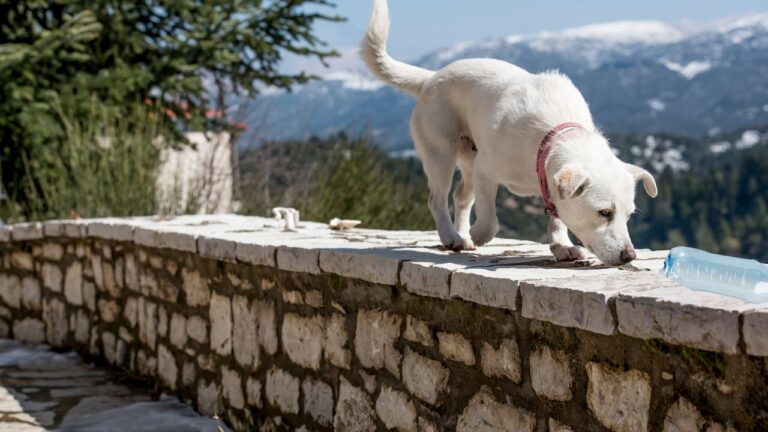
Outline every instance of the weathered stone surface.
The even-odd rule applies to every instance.
[[[82,265],[80,261],[74,261],[66,270],[64,282],[64,292],[66,300],[70,304],[79,306],[83,304],[82,273]]]
[[[495,400],[487,388],[484,388],[471,399],[458,420],[456,432],[498,432],[508,431],[525,432],[533,432],[536,425],[536,419],[534,415],[522,409],[509,405],[500,403]]]
[[[439,350],[442,355],[451,360],[463,363],[469,366],[473,366],[475,363],[475,356],[470,341],[459,334],[453,333],[439,332],[437,336],[439,341]]]
[[[403,367],[402,380],[406,388],[415,396],[424,401],[433,405],[437,403],[440,394],[447,390],[450,371],[438,361],[426,358],[406,348],[405,356],[403,362]]]
[[[237,409],[243,409],[245,406],[245,402],[242,385],[242,379],[238,373],[223,365],[221,369],[222,375],[222,387],[224,394],[224,396],[228,401],[231,406]]]
[[[185,362],[182,369],[181,382],[182,386],[186,387],[190,387],[195,383],[196,377],[196,368],[194,362]]]
[[[95,312],[96,310],[96,289],[93,283],[88,281],[84,281],[82,288],[83,296],[83,300],[85,305],[90,311]]]
[[[768,310],[762,310],[758,311],[753,311],[745,312],[743,320],[743,335],[747,353],[751,355],[768,357],[768,332],[764,331],[768,328]]]
[[[229,297],[219,295],[215,293],[210,297],[210,305],[209,312],[211,327],[211,349],[222,355],[229,355],[232,350],[232,309]]]
[[[275,267],[275,248],[270,246],[266,246],[255,244],[237,243],[236,248],[236,258],[240,261],[251,264],[271,267]]]
[[[330,249],[320,251],[319,259],[320,267],[323,271],[345,277],[362,280],[374,283],[393,286],[397,284],[400,260],[393,253],[391,257],[382,256],[382,252],[377,251],[355,250],[350,249],[344,250],[336,250]]]
[[[206,343],[208,340],[208,331],[207,322],[202,318],[198,316],[192,316],[187,319],[187,333],[190,338],[200,343]]]
[[[550,418],[549,417],[548,424],[549,432],[574,432],[573,429],[561,423],[554,419]]]
[[[197,394],[197,409],[201,414],[210,416],[222,412],[219,406],[219,400],[220,392],[218,387],[215,382],[207,382],[202,379],[198,381]]]
[[[0,277],[0,299],[8,306],[14,309],[19,309],[21,304],[22,296],[22,288],[21,281],[16,275],[8,275],[2,274]]]
[[[10,261],[11,267],[23,271],[34,271],[34,260],[33,256],[29,253],[23,252],[13,252],[10,257]]]
[[[304,411],[309,414],[318,423],[326,427],[330,427],[333,420],[333,413],[334,405],[333,390],[331,386],[321,381],[317,381],[310,378],[305,378],[302,384],[302,388],[304,404]]]
[[[562,351],[552,351],[548,346],[543,346],[531,353],[529,361],[532,386],[536,394],[556,401],[569,401],[572,397],[571,391],[572,377],[567,356]]]
[[[216,238],[210,238],[205,236],[198,238],[197,244],[198,252],[203,257],[224,261],[234,261],[236,256],[235,251],[235,242],[228,240]]]
[[[89,340],[90,324],[88,316],[83,310],[79,310],[77,313],[74,326],[72,326],[74,329],[74,338],[76,342],[83,345],[87,344]]]
[[[300,291],[283,291],[282,294],[283,302],[287,304],[302,305],[304,304],[303,296]]]
[[[210,303],[211,293],[206,280],[202,278],[197,271],[190,271],[186,269],[182,269],[182,286],[186,296],[186,304],[193,307],[200,306],[206,306]]]
[[[450,296],[479,304],[502,309],[517,310],[516,302],[519,286],[519,282],[508,277],[498,276],[494,277],[496,274],[495,270],[483,269],[466,269],[453,272],[451,279]]]
[[[53,264],[49,263],[44,263],[41,270],[42,276],[43,286],[48,289],[54,292],[62,292],[62,274],[61,269],[57,266]]]
[[[427,347],[431,347],[434,346],[434,338],[431,330],[428,324],[424,321],[418,319],[410,315],[406,315],[406,327],[403,336],[408,341],[419,343]]]
[[[232,302],[234,326],[233,329],[233,346],[235,359],[240,365],[254,369],[258,368],[260,363],[259,348],[257,333],[258,333],[258,306],[250,302],[246,297],[240,296],[234,296]]]
[[[102,320],[108,323],[112,323],[116,321],[119,315],[120,309],[116,301],[111,300],[102,299],[98,301],[98,308],[100,316]]]
[[[11,236],[14,241],[20,241],[37,240],[42,239],[44,235],[43,226],[40,222],[31,222],[29,223],[24,223],[14,224],[11,232]]]
[[[504,339],[497,350],[491,345],[482,341],[481,350],[481,369],[485,375],[492,377],[497,377],[506,378],[516,383],[521,383],[521,377],[520,356],[518,346],[515,340],[511,339]]]
[[[42,309],[41,296],[41,288],[38,280],[30,277],[26,277],[22,280],[21,295],[21,303],[26,310],[38,311]],[[4,286],[0,291],[11,290],[13,287]],[[0,286],[4,283],[0,280]]]
[[[138,270],[136,265],[135,256],[132,254],[126,254],[124,257],[124,266],[125,264],[124,272],[125,286],[130,290],[137,292],[139,291],[139,275]]]
[[[126,300],[123,312],[123,316],[126,320],[131,328],[135,328],[138,322],[138,314],[139,302],[136,297],[130,297],[126,299]]]
[[[385,368],[396,377],[400,377],[400,362],[402,355],[394,345],[399,337],[402,318],[388,312],[360,310],[357,316],[356,336],[354,342],[356,355],[363,366],[369,368],[379,369]]]
[[[109,332],[106,332],[101,335],[103,354],[109,364],[115,365],[117,362],[117,353],[116,338],[114,334]],[[154,358],[151,360],[147,360],[144,364],[144,372],[148,374],[154,374],[156,371],[156,361]]]
[[[417,415],[415,405],[411,402],[406,394],[394,390],[387,386],[383,386],[376,401],[375,407],[377,415],[388,429],[396,429],[400,431],[413,432],[417,432]]]
[[[112,263],[104,261],[102,264],[103,289],[107,292],[113,297],[118,298],[120,295],[120,289],[117,285],[114,267],[113,267]]]
[[[420,295],[445,299],[450,298],[450,289],[449,284],[452,270],[447,268],[431,265],[426,263],[408,262],[403,262],[400,277],[401,283],[406,287],[409,292]]]
[[[43,245],[42,254],[43,258],[54,261],[60,261],[64,254],[64,249],[60,244],[56,243],[47,243]]]
[[[43,318],[45,322],[46,332],[46,339],[49,344],[55,347],[61,347],[65,345],[69,329],[68,324],[68,317],[66,312],[66,308],[64,303],[57,299],[52,299],[43,301]]]
[[[162,382],[172,390],[177,389],[178,369],[173,353],[164,345],[160,344],[158,347],[158,372]]]
[[[43,343],[45,340],[45,324],[40,320],[32,318],[25,318],[18,321],[14,321],[13,326],[13,335],[16,340],[27,343],[36,344]]]
[[[614,370],[604,365],[591,362],[586,365],[588,377],[587,403],[590,410],[602,425],[616,432],[623,432],[644,431],[648,429],[648,425],[651,391],[650,379],[647,374],[636,370],[632,370],[625,372]]]
[[[371,402],[367,394],[361,389],[354,386],[342,376],[340,381],[339,393],[333,425],[335,430],[353,432],[373,432],[377,430],[374,421],[374,410]]]
[[[283,319],[282,336],[283,347],[290,360],[303,367],[316,370],[319,369],[322,357],[323,331],[323,321],[322,317],[305,318],[295,314],[286,314]]]
[[[246,382],[246,389],[247,401],[248,405],[253,406],[257,408],[263,408],[262,397],[262,384],[259,380],[252,377],[249,377]]]
[[[138,317],[139,337],[141,341],[148,345],[151,349],[155,350],[157,335],[157,304],[147,301],[142,297],[140,297],[138,303]]]
[[[287,414],[299,414],[299,400],[300,386],[299,379],[284,371],[273,367],[267,372],[266,385],[265,389],[267,401],[274,407]]]
[[[267,354],[274,355],[277,351],[278,347],[277,328],[274,302],[270,300],[263,300],[258,302],[258,338],[259,342]]]
[[[343,315],[335,314],[326,320],[324,340],[323,344],[325,359],[334,365],[341,368],[349,369],[351,361],[351,351],[345,347],[347,343],[348,337],[345,325],[345,318]]]
[[[733,354],[739,353],[739,312],[734,308],[728,307],[728,303],[740,303],[733,299],[720,300],[718,295],[700,292],[682,292],[679,286],[664,287],[634,295],[621,295],[616,301],[616,312],[619,323],[619,331],[624,334],[643,339],[660,339],[676,344]],[[701,305],[720,301],[723,307],[716,308]]]
[[[171,317],[170,324],[170,340],[171,344],[177,348],[182,349],[184,348],[186,343],[187,337],[187,322],[186,317],[182,315],[177,313],[173,313]]]
[[[276,261],[277,267],[283,270],[294,272],[313,274],[322,274],[318,263],[319,249],[308,249],[297,247],[290,247],[282,246],[277,248],[276,257]]]
[[[700,431],[704,425],[705,421],[698,409],[692,403],[686,399],[681,397],[670,408],[664,421],[663,432],[677,432]]]

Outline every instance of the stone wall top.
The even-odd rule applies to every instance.
[[[281,222],[272,219],[231,215],[206,216],[152,217],[52,221],[0,227],[0,242],[37,241],[46,238],[92,238],[135,243],[142,246],[197,253],[207,258],[274,267],[282,270],[315,274],[325,273],[387,285],[401,285],[415,295],[447,299],[454,298],[496,308],[519,311],[524,317],[607,335],[621,334],[642,339],[659,339],[670,343],[729,354],[768,355],[768,304],[755,304],[724,296],[689,290],[660,276],[666,251],[638,251],[638,259],[630,265],[619,268],[599,265],[582,266],[554,262],[547,245],[522,240],[496,239],[487,246],[471,252],[453,253],[440,248],[436,232],[391,231],[360,229],[333,231],[324,224],[303,221],[297,232],[283,232]]]

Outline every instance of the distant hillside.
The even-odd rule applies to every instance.
[[[583,92],[599,125],[610,133],[646,135],[668,133],[697,139],[727,131],[747,128],[768,123],[768,13],[732,20],[692,34],[684,34],[673,26],[657,22],[617,22],[531,35],[464,43],[428,54],[414,63],[434,70],[459,59],[477,57],[492,57],[509,61],[534,72],[556,68],[569,75]],[[412,98],[385,87],[364,71],[342,71],[328,76],[325,81],[309,84],[291,93],[268,92],[251,101],[242,101],[244,121],[251,126],[250,135],[244,136],[243,143],[271,140],[305,139],[311,136],[322,136],[342,130],[355,134],[363,130],[369,131],[380,146],[388,151],[403,151],[413,148],[408,133],[408,118],[413,105]]]

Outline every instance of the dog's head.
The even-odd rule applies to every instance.
[[[593,155],[588,158],[579,158],[563,165],[553,176],[556,193],[553,199],[557,207],[559,216],[570,230],[578,237],[587,249],[594,253],[606,265],[618,265],[628,263],[637,257],[626,225],[635,210],[635,183],[642,181],[646,192],[652,197],[657,196],[657,187],[653,176],[647,171],[639,167],[622,162],[609,151],[609,154]]]

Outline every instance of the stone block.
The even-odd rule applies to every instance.
[[[236,259],[245,263],[262,266],[275,267],[275,249],[274,247],[255,244],[237,243],[236,246]]]
[[[39,222],[31,222],[29,223],[24,223],[14,224],[10,233],[11,237],[14,241],[23,241],[38,240],[44,237],[43,225]]]
[[[186,269],[182,269],[182,285],[186,298],[186,304],[193,307],[202,306],[206,306],[209,304],[211,296],[211,292],[207,282],[197,271],[190,271]]]
[[[21,283],[21,303],[25,309],[33,311],[39,311],[42,309],[41,296],[41,290],[40,285],[37,279],[29,277],[24,277]],[[12,287],[4,287],[0,292],[6,289],[12,289]],[[4,283],[0,280],[0,286]]]
[[[586,365],[586,369],[588,377],[587,404],[591,412],[603,426],[615,432],[623,432],[644,431],[648,430],[649,413],[651,398],[651,384],[648,374],[635,370],[625,371],[618,371],[601,364],[591,362]]]
[[[233,347],[235,360],[242,366],[255,370],[259,367],[260,361],[258,337],[258,305],[251,302],[248,298],[241,296],[234,296],[232,301],[233,317]]]
[[[283,348],[291,361],[300,366],[314,370],[318,370],[320,366],[322,357],[322,348],[324,336],[324,325],[322,317],[305,318],[295,314],[290,313],[283,316],[282,335]]]
[[[220,391],[218,385],[214,382],[208,382],[202,379],[198,380],[197,395],[197,410],[202,414],[208,416],[216,415],[216,414],[220,415],[222,411],[219,403]]]
[[[407,341],[415,342],[427,347],[431,347],[434,346],[434,338],[431,330],[428,324],[424,321],[418,319],[410,315],[406,315],[406,326],[403,336]]]
[[[173,346],[179,349],[184,349],[186,344],[187,336],[187,322],[186,317],[182,315],[177,313],[173,313],[171,317],[170,324],[170,341]]]
[[[119,314],[120,310],[119,306],[116,301],[112,300],[101,299],[97,302],[98,306],[99,314],[102,320],[108,323],[112,323],[117,321]]]
[[[57,243],[44,243],[42,251],[42,257],[49,260],[56,261],[60,261],[64,254],[64,250],[63,246]]]
[[[150,349],[154,350],[156,346],[157,334],[157,304],[147,301],[142,297],[140,297],[138,303],[138,317],[139,339],[150,347]]]
[[[83,345],[87,345],[89,341],[90,329],[90,322],[87,314],[82,310],[78,310],[75,321],[74,330],[74,338],[76,342]]]
[[[208,341],[208,332],[207,325],[206,321],[202,318],[198,316],[192,316],[187,319],[187,335],[192,339],[198,342],[203,344]]]
[[[484,387],[471,400],[460,416],[456,428],[456,432],[493,432],[500,431],[533,432],[536,426],[536,417],[530,412],[510,405],[497,402],[488,389]]]
[[[24,271],[34,271],[34,259],[32,254],[24,252],[20,252],[16,251],[18,252],[13,252],[10,256],[10,263],[11,267],[17,270]]]
[[[532,386],[537,395],[551,400],[560,401],[569,401],[572,397],[571,391],[572,379],[569,362],[565,353],[561,351],[552,351],[548,346],[544,346],[537,349],[530,355],[529,362]]]
[[[432,405],[436,405],[441,394],[447,390],[450,373],[449,369],[445,367],[438,361],[424,357],[406,348],[403,364],[402,380],[406,388],[412,394],[418,398]]]
[[[161,305],[158,305],[158,318],[157,331],[157,335],[164,338],[167,337],[169,325],[169,320],[168,313],[165,307]]]
[[[552,418],[548,418],[548,424],[549,432],[574,432],[573,429],[568,426]]]
[[[521,375],[520,356],[518,346],[515,340],[511,339],[504,339],[501,343],[498,349],[485,342],[482,342],[481,349],[481,369],[486,376],[495,377],[506,378],[518,384],[521,382]]]
[[[276,261],[277,267],[283,270],[294,272],[313,274],[318,275],[322,273],[319,264],[319,249],[310,249],[295,247],[279,246],[276,252]]]
[[[663,426],[663,432],[678,432],[699,431],[703,428],[705,421],[700,412],[692,403],[681,396],[669,409],[665,418]]]
[[[253,377],[249,377],[246,382],[246,388],[247,402],[249,406],[253,406],[259,409],[263,407],[262,398],[262,385],[261,381]]]
[[[211,324],[211,334],[210,339],[211,349],[217,353],[225,356],[230,354],[232,350],[232,310],[230,298],[214,293],[210,299],[209,315]]]
[[[340,380],[339,393],[333,425],[334,430],[352,432],[376,432],[375,413],[372,404],[368,395],[361,389],[354,386],[342,376]]]
[[[400,274],[400,281],[406,288],[410,292],[414,294],[444,299],[450,298],[450,281],[452,269],[432,265],[427,263],[407,262],[403,262]]]
[[[13,275],[0,274],[0,299],[9,307],[16,310],[20,308],[22,299],[22,285],[21,281],[17,276]]]
[[[14,321],[12,328],[14,339],[15,339],[21,342],[33,344],[39,344],[45,342],[46,335],[44,322],[38,319],[30,318],[25,318],[21,320]]]
[[[768,310],[761,310],[757,311],[749,311],[744,313],[743,317],[743,334],[746,347],[746,352],[751,355],[757,356],[768,357],[768,332],[764,331],[768,328]]]
[[[224,396],[228,401],[230,406],[237,409],[241,409],[245,408],[245,401],[244,397],[241,377],[238,373],[223,365],[221,369],[222,375],[222,387]]]
[[[57,265],[49,263],[44,263],[42,267],[41,271],[43,286],[48,289],[52,291],[57,293],[62,292],[62,281],[63,279],[61,269]]]
[[[379,418],[389,430],[395,429],[400,431],[409,432],[417,432],[417,414],[415,406],[410,400],[406,394],[395,390],[385,385],[382,388],[376,401],[375,408],[377,414]]]
[[[480,269],[465,269],[454,272],[451,278],[450,294],[451,298],[458,298],[475,303],[500,309],[517,310],[516,302],[519,288],[519,281],[509,277],[499,276],[497,269]]]
[[[158,344],[158,373],[163,384],[172,390],[176,390],[178,377],[178,368],[173,354],[164,344]]]
[[[437,336],[439,341],[439,350],[442,355],[448,359],[462,363],[468,366],[473,366],[475,363],[475,356],[470,342],[460,334],[453,333],[439,332]]]
[[[325,427],[330,427],[333,421],[334,399],[333,394],[333,390],[331,386],[321,381],[317,381],[307,377],[302,384],[302,389],[304,404],[304,411],[310,415],[316,422]]]
[[[357,316],[357,323],[355,341],[355,352],[363,367],[377,369],[385,368],[396,377],[400,377],[400,363],[402,356],[399,350],[394,346],[399,337],[402,318],[388,312],[360,310]]]
[[[130,297],[126,299],[126,300],[123,312],[123,316],[131,328],[135,328],[138,322],[138,316],[139,300],[135,297]]]
[[[280,369],[272,368],[267,373],[265,390],[268,403],[285,414],[299,414],[299,400],[300,386],[299,379]]]
[[[324,340],[323,344],[325,359],[335,366],[346,369],[350,369],[351,359],[351,351],[345,347],[348,339],[348,335],[345,327],[346,323],[345,316],[338,314],[334,314],[328,318],[326,322]]]
[[[45,321],[46,333],[46,340],[51,346],[58,347],[64,347],[66,344],[69,330],[68,321],[68,316],[65,304],[56,298],[48,300],[44,300],[43,305],[43,320]]]
[[[347,278],[358,279],[378,284],[394,286],[398,284],[398,273],[401,260],[394,254],[387,254],[383,251],[373,250],[339,249],[320,250],[319,258],[320,268],[325,272],[335,274]]]
[[[217,238],[207,237],[199,237],[197,243],[198,253],[203,257],[223,261],[235,261],[236,256],[235,249],[236,246],[234,241]]]
[[[78,306],[83,305],[82,269],[82,265],[80,261],[76,261],[66,268],[64,283],[64,294],[66,299],[69,304]]]
[[[84,305],[92,312],[96,312],[96,289],[93,283],[88,281],[84,281],[82,288]]]
[[[269,300],[262,300],[258,302],[258,338],[259,342],[267,354],[273,355],[277,353],[278,345],[276,317],[274,301]]]

